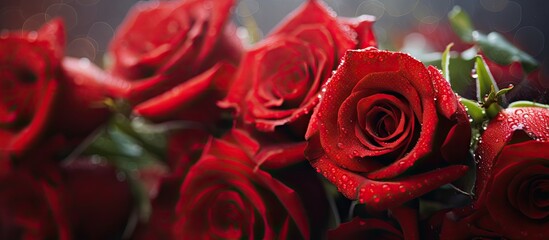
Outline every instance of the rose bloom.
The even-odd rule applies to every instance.
[[[200,160],[190,168],[182,184],[180,191],[180,197],[175,210],[176,220],[174,230],[177,237],[181,239],[242,239],[246,238],[263,239],[293,239],[300,238],[309,239],[310,232],[305,211],[296,192],[279,181],[258,167],[255,157],[260,147],[256,141],[250,138],[248,134],[239,130],[233,130],[221,139],[211,139]]]
[[[368,239],[391,240],[403,239],[410,240],[419,239],[418,222],[418,211],[411,208],[403,207],[393,209],[389,210],[389,217],[385,218],[371,218],[363,219],[359,217],[355,217],[352,221],[340,224],[337,228],[329,231],[328,234],[328,239]]]
[[[377,45],[372,31],[373,17],[367,16],[349,19],[339,19],[335,17],[335,13],[321,1],[309,0],[291,14],[263,40],[247,51],[240,64],[235,81],[226,98],[221,102],[219,106],[234,108],[238,116],[242,117],[244,123],[253,125],[257,130],[265,132],[273,132],[278,126],[290,126],[293,137],[302,140],[306,125],[314,108],[319,101],[318,96],[322,86],[331,75],[333,70],[337,67],[341,58],[347,49],[359,48]]]
[[[474,203],[474,208],[478,210],[472,214],[478,218],[487,219],[473,226],[496,233],[500,236],[511,239],[547,239],[549,235],[549,211],[547,207],[549,203],[549,109],[541,108],[507,108],[491,120],[482,136],[476,151],[476,156],[478,161],[477,180],[475,191],[477,197]],[[465,221],[475,217],[467,217]]]
[[[65,35],[62,20],[57,19],[49,22],[36,32],[6,32],[0,38],[0,154],[10,154],[6,158],[18,157],[27,152],[44,137],[55,133],[59,133],[72,137],[84,137],[105,121],[109,114],[109,110],[101,103],[108,97],[112,97],[124,94],[124,85],[116,81],[98,68],[84,60],[63,59]]]
[[[186,0],[182,1],[165,1],[143,2],[137,3],[130,11],[118,29],[111,43],[109,52],[112,57],[113,63],[110,70],[113,74],[127,81],[132,87],[127,97],[133,103],[139,103],[164,92],[179,84],[187,82],[194,77],[212,67],[222,60],[231,63],[237,63],[240,57],[241,45],[235,33],[235,27],[228,22],[229,17],[234,0]],[[186,87],[185,91],[193,91],[194,88],[192,84]]]
[[[396,206],[455,180],[465,173],[467,167],[459,164],[464,161],[468,153],[470,137],[470,128],[466,112],[439,71],[433,67],[426,68],[422,63],[406,54],[383,51],[372,48],[361,50],[348,50],[334,76],[324,85],[322,98],[312,117],[306,136],[308,144],[305,154],[312,165],[331,182],[349,199],[358,200],[369,208],[384,209]]]
[[[38,32],[2,33],[0,39],[0,154],[8,152],[20,154],[31,147],[42,135],[49,120],[53,113],[52,108],[58,95],[60,63],[63,54],[64,40],[64,30],[61,22],[57,20],[46,24]]]

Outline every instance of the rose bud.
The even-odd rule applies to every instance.
[[[118,29],[111,43],[109,52],[112,57],[113,64],[110,70],[113,74],[127,81],[132,87],[127,97],[134,104],[139,103],[164,92],[208,70],[219,62],[224,61],[233,64],[238,63],[242,47],[240,42],[235,33],[235,27],[228,20],[234,0],[188,0],[184,1],[169,1],[139,2],[130,11]]]
[[[349,50],[331,79],[324,86],[321,100],[312,117],[306,136],[308,144],[305,154],[314,168],[335,185],[341,193],[350,199],[365,203],[366,207],[381,210],[397,206],[457,179],[465,173],[467,167],[459,164],[464,162],[468,153],[471,132],[466,112],[439,71],[433,67],[426,68],[422,63],[406,54],[378,50],[373,48],[361,50]]]
[[[548,206],[549,198],[549,109],[543,108],[508,108],[498,114],[488,125],[479,142],[475,157],[478,162],[477,179],[475,190],[477,198],[474,203],[474,207],[483,211],[493,225],[492,229],[503,237],[511,239],[546,239],[549,235],[549,211]]]
[[[296,192],[258,167],[255,157],[261,146],[245,132],[237,130],[233,130],[221,139],[211,139],[200,160],[191,167],[182,184],[180,194],[175,213],[176,219],[174,230],[178,238],[191,239],[244,239],[248,238],[259,239],[309,239],[310,232],[306,213]]]
[[[223,107],[235,109],[237,116],[241,116],[244,123],[253,125],[257,130],[271,134],[276,127],[290,126],[294,138],[302,141],[306,125],[314,108],[319,101],[318,96],[322,86],[329,78],[347,49],[359,48],[376,45],[372,29],[373,17],[367,16],[350,19],[338,19],[332,11],[320,1],[309,0],[292,13],[264,39],[246,53],[239,67],[235,81],[226,97],[219,105]]]

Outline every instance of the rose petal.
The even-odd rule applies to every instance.
[[[231,64],[221,63],[209,70],[175,87],[171,90],[164,93],[154,98],[148,100],[138,105],[134,109],[134,113],[155,120],[167,119],[188,107],[194,100],[203,95],[214,89],[213,83],[218,79],[225,79],[230,82],[236,70]]]

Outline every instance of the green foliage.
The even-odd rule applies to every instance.
[[[448,44],[445,50],[442,55],[441,65],[444,78],[451,83],[451,77],[449,73],[450,54],[450,50],[453,45],[453,43],[449,43],[451,44]]]
[[[452,27],[455,33],[465,42],[469,43],[473,41],[473,37],[472,37],[474,29],[471,20],[469,16],[466,12],[462,10],[460,6],[454,6],[452,10],[449,12],[448,17],[450,21]]]
[[[514,62],[520,62],[525,72],[528,73],[534,70],[538,67],[538,62],[528,54],[519,49],[510,43],[500,34],[496,32],[492,32],[486,35],[474,29],[470,19],[469,15],[458,6],[455,6],[448,15],[452,27],[454,31],[464,42],[473,43],[491,60],[501,65],[508,65]]]

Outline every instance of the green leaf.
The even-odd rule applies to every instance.
[[[451,83],[449,71],[450,71],[449,67],[450,61],[450,50],[453,45],[453,43],[449,43],[451,44],[448,44],[445,50],[442,55],[442,62],[441,60],[442,71],[444,78]]]
[[[539,103],[528,101],[516,101],[511,103],[510,103],[508,107],[510,108],[527,107],[536,107],[545,108],[549,109],[549,105]]]
[[[481,103],[485,103],[488,96],[493,88],[495,92],[499,91],[496,83],[482,56],[477,56],[475,59],[475,68],[477,80],[477,100]]]
[[[495,97],[498,98],[505,97],[503,96],[514,88],[514,86],[512,85],[508,87],[500,90],[495,93]]]
[[[528,73],[534,70],[538,67],[538,62],[532,57],[528,54],[522,51],[509,42],[500,34],[496,32],[492,32],[487,35],[474,31],[473,35],[474,41],[478,44],[482,52],[491,60],[498,64],[503,65],[508,65],[514,62],[520,62],[522,67],[526,73]]]
[[[458,6],[454,6],[454,8],[449,12],[448,17],[450,21],[452,27],[455,33],[465,42],[469,43],[473,42],[473,36],[472,34],[474,30],[473,26],[470,19],[469,15]]]

